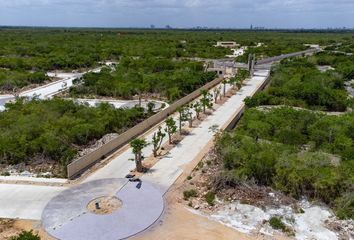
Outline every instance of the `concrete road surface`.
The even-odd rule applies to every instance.
[[[193,160],[202,148],[212,139],[213,135],[209,128],[214,125],[221,127],[230,120],[231,117],[239,112],[244,104],[243,99],[253,94],[266,79],[270,71],[256,71],[255,75],[251,80],[247,81],[245,86],[235,95],[233,96],[223,105],[203,122],[198,128],[194,128],[191,134],[184,138],[182,142],[172,150],[168,156],[164,158],[155,165],[150,173],[143,177],[143,179],[160,186],[163,194],[174,182],[178,178],[182,172],[181,166]],[[23,185],[14,185],[0,184],[0,217],[9,218],[40,219],[40,216],[46,204],[53,197],[66,188]],[[109,178],[123,178],[130,170],[135,168],[134,162],[128,160],[134,158],[130,148],[128,148],[102,168],[98,170],[86,179],[85,182]],[[143,153],[146,157],[152,153],[152,147],[151,145],[144,149]],[[146,134],[146,140],[151,141],[153,131]]]
[[[42,212],[47,204],[52,198],[65,189],[66,188],[60,187],[52,187],[42,186],[26,185],[4,184],[0,184],[0,218],[17,218],[22,219],[37,220],[41,219]]]
[[[252,79],[246,82],[246,84],[237,94],[233,96],[225,103],[216,110],[213,114],[203,121],[199,127],[192,130],[191,134],[185,137],[176,147],[171,150],[169,154],[152,167],[149,173],[145,174],[142,179],[156,184],[161,187],[162,192],[166,192],[183,172],[182,166],[194,160],[205,146],[212,140],[214,133],[210,129],[211,126],[217,126],[222,129],[225,124],[231,121],[232,116],[241,111],[244,106],[243,100],[247,97],[253,95],[256,91],[264,82],[267,78],[269,71],[258,71]]]

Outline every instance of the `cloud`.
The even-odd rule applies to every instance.
[[[38,25],[101,26],[146,26],[151,23],[158,24],[172,24],[176,26],[192,26],[196,24],[213,26],[240,27],[255,23],[259,25],[266,24],[270,26],[297,26],[302,27],[321,26],[341,26],[347,24],[354,24],[354,0],[230,0],[106,0],[1,0],[0,13],[0,24]]]

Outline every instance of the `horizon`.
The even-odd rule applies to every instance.
[[[0,25],[0,28],[19,28],[17,29],[25,28],[62,29],[112,29],[121,30],[119,29],[128,30],[167,30],[165,31],[172,30],[193,30],[200,31],[207,30],[214,31],[212,30],[219,31],[224,31],[222,30],[229,31],[324,31],[322,30],[329,31],[353,31],[354,27],[338,27],[308,28],[282,28],[278,27],[268,28],[264,27],[242,28],[236,28],[214,27],[202,26],[180,27],[167,26],[163,27],[154,27],[148,26],[144,27],[144,26],[139,27],[139,26],[133,27],[135,26],[129,27],[122,26],[112,27],[106,27],[84,26],[59,26],[61,25],[56,26],[34,25]]]

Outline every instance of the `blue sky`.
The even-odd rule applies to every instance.
[[[162,27],[168,24],[174,27],[206,26],[210,27],[247,28],[252,24],[256,26],[288,28],[302,28],[348,27],[354,27],[354,0],[0,0],[0,25],[50,26],[104,27],[147,27],[151,24]]]

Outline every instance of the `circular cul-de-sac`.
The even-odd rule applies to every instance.
[[[158,188],[147,182],[130,182],[125,179],[103,179],[85,183],[66,190],[55,197],[48,203],[42,215],[42,224],[44,228],[49,234],[57,239],[64,240],[97,240],[101,239],[110,240],[125,239],[135,235],[145,230],[156,222],[162,214],[164,209],[164,200],[162,195]]]

